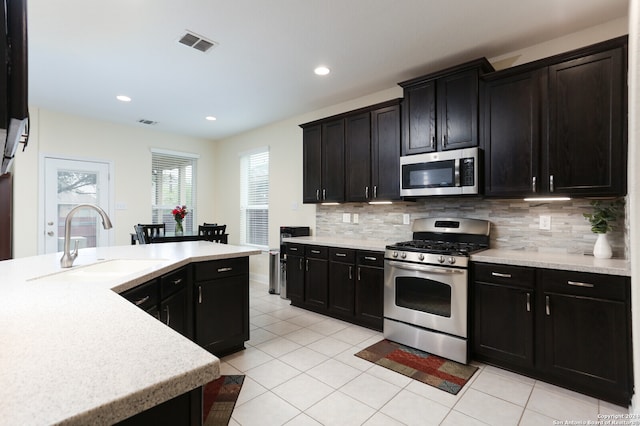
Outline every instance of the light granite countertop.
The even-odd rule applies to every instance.
[[[519,250],[489,249],[472,255],[470,260],[476,262],[503,264],[562,270],[605,274],[627,276],[631,276],[630,264],[627,260],[619,259],[597,259],[592,256],[550,252],[539,252]],[[392,244],[398,241],[391,241],[356,239],[329,237],[293,237],[282,239],[287,242],[364,250],[384,251],[386,245]]]
[[[219,359],[124,299],[118,293],[192,262],[250,256],[261,252],[237,246],[198,241],[191,242],[81,249],[72,269],[76,273],[85,266],[117,259],[140,260],[160,260],[132,273],[69,276],[58,264],[61,253],[0,261],[0,425],[111,424],[203,385],[220,376]]]

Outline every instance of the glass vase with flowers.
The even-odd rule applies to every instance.
[[[172,210],[172,214],[174,217],[176,223],[175,226],[175,235],[183,235],[184,230],[183,227],[183,221],[185,217],[188,213],[186,205],[181,206],[176,206],[176,208]]]

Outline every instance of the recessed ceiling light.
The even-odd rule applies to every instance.
[[[129,97],[125,95],[120,95],[116,96],[117,100],[124,102],[130,102],[132,99]]]
[[[330,69],[328,67],[324,66],[320,66],[316,68],[315,67],[314,74],[322,76],[327,75],[330,73]]]
[[[205,116],[206,120],[211,121],[215,121],[218,119],[214,116],[207,116],[206,118]]]

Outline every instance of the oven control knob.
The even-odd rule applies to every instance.
[[[407,255],[406,252],[401,252],[401,256],[404,260],[405,259]]]
[[[392,257],[396,258],[398,257],[398,253],[397,251],[393,251],[392,256]]]
[[[454,264],[456,261],[454,257],[449,257],[448,259],[448,263],[450,264]]]
[[[420,253],[418,257],[420,261],[424,260],[424,254]]]
[[[445,261],[445,260],[444,256],[439,256],[437,260],[438,260],[439,263],[444,263]]]

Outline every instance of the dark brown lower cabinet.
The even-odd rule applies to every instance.
[[[357,260],[357,274],[355,288],[355,317],[357,323],[378,330],[382,330],[383,315],[384,257],[383,252],[358,251]]]
[[[244,349],[244,342],[249,340],[249,280],[248,257],[196,263],[194,267],[194,292],[195,342],[216,356],[221,356]]]
[[[355,274],[356,270],[355,259],[355,250],[347,249],[330,248],[329,274],[328,279],[329,301],[328,308],[331,313],[337,317],[352,321],[354,316],[355,292]]]
[[[473,309],[472,343],[474,358],[608,401],[625,406],[629,404],[633,388],[631,338],[630,279],[626,277],[587,273],[476,263],[473,267],[472,303]]]
[[[310,246],[312,247],[306,247],[305,254],[305,268],[304,291],[304,301],[305,305],[311,307],[322,310],[326,310],[328,305],[328,263],[327,256],[329,250],[325,247]]]

